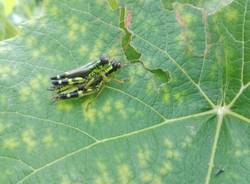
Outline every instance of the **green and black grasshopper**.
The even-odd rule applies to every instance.
[[[108,57],[104,55],[96,61],[92,62],[80,67],[64,73],[60,75],[57,75],[51,78],[52,87],[49,89],[56,92],[56,95],[54,96],[54,100],[61,100],[79,97],[86,96],[98,92],[102,87],[104,82],[108,79],[109,75],[121,68],[121,64],[115,60],[109,61]]]

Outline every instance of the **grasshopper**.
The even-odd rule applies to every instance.
[[[80,97],[89,95],[95,93],[99,92],[105,81],[108,79],[109,75],[110,75],[116,71],[121,68],[121,64],[115,60],[110,61],[105,55],[101,56],[99,60],[94,62],[89,63],[83,66],[64,73],[60,75],[57,75],[51,78],[52,87],[50,88],[52,91],[56,91],[56,95],[54,97],[55,100],[61,100]]]

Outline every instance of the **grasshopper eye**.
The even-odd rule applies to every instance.
[[[104,65],[109,63],[109,59],[108,59],[107,55],[103,54],[105,55],[101,55],[100,58],[100,60],[103,66]]]
[[[121,64],[115,60],[112,60],[111,65],[112,63],[113,68],[116,70],[120,68],[121,68]]]

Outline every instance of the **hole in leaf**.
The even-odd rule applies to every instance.
[[[163,84],[167,83],[169,81],[170,77],[168,72],[161,69],[156,69],[154,70],[149,70],[156,76],[157,80],[158,80]]]
[[[135,63],[139,62],[143,65],[144,69],[154,74],[156,81],[160,89],[163,85],[164,85],[170,80],[170,76],[168,72],[161,69],[150,69],[145,66],[142,61],[140,61],[141,54],[134,49],[130,44],[130,43],[132,39],[132,35],[129,30],[130,27],[132,22],[132,18],[133,16],[132,11],[128,10],[124,8],[121,8],[120,17],[120,27],[124,30],[126,34],[123,38],[122,42],[122,46],[125,54],[127,58],[131,63]]]
[[[161,88],[169,82],[171,77],[170,76],[169,72],[163,70],[158,68],[159,69],[151,69],[147,68],[141,61],[141,63],[145,69],[153,74],[154,74],[155,77],[154,77],[159,87],[159,89]]]
[[[140,56],[141,58],[141,54],[136,51],[130,44],[132,38],[132,34],[130,33],[128,29],[131,23],[132,19],[132,12],[128,10],[127,12],[125,8],[121,8],[120,17],[120,26],[125,32],[126,33],[122,40],[122,46],[125,54],[128,60],[132,63],[140,62],[139,61]]]

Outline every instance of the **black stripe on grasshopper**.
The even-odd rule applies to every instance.
[[[51,83],[56,86],[58,85],[58,86],[62,85],[61,86],[65,85],[69,85],[78,84],[82,83],[86,81],[87,80],[81,77],[75,77],[73,78],[68,78],[56,80],[52,80],[52,81]]]
[[[87,76],[91,71],[99,67],[104,65],[109,64],[109,60],[106,55],[101,55],[103,56],[100,56],[99,60],[92,62],[80,67],[64,73],[56,76],[51,77],[51,80],[57,80],[67,78],[81,77],[83,78]]]
[[[118,70],[121,66],[122,65],[118,62],[114,60],[113,60],[107,68],[103,71],[103,75],[100,74],[99,76],[92,78],[91,78],[87,81],[84,83],[77,86],[76,89],[70,92],[62,92],[56,95],[55,98],[56,99],[60,99],[62,100],[74,98],[78,97],[85,96],[98,92],[102,85],[104,80],[105,80],[105,77],[107,77],[114,72]]]
[[[79,77],[75,77],[77,78],[67,79],[69,78],[57,80],[52,80],[52,86],[47,90],[54,91],[55,91],[59,93],[60,92],[68,90],[70,88],[72,88],[79,84],[83,83],[87,80],[86,79]]]
[[[88,95],[92,94],[96,92],[96,90],[94,87],[93,89],[91,88],[87,89],[77,90],[67,93],[61,93],[56,96],[56,99],[67,99],[79,97]]]

